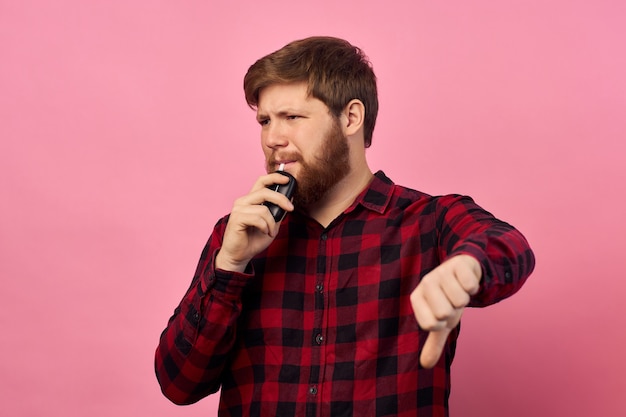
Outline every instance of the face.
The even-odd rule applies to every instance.
[[[294,206],[305,208],[318,201],[335,185],[349,173],[349,150],[346,138],[341,129],[338,120],[333,117],[324,103],[307,95],[307,87],[305,83],[296,84],[277,84],[264,88],[259,95],[257,118],[262,127],[261,133],[262,145],[266,160],[266,168],[269,173],[275,171],[281,163],[285,163],[285,169],[297,179],[297,190],[294,196]]]

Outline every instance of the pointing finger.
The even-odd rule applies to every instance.
[[[451,330],[450,328],[446,328],[436,331],[431,331],[428,336],[423,348],[419,359],[422,367],[429,369],[435,366],[440,358]]]

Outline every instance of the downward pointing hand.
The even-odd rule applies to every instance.
[[[450,332],[458,325],[464,308],[468,305],[471,296],[478,291],[482,274],[480,263],[473,257],[469,255],[458,255],[449,259],[424,276],[411,295],[410,300],[417,322],[423,330],[430,331],[419,359],[422,366],[426,368],[432,368],[439,360],[444,349]]]
[[[440,330],[434,330],[429,333],[419,358],[421,366],[425,368],[433,368],[439,360],[444,349],[449,335],[454,328],[459,324],[463,309],[458,309],[458,315],[449,320],[444,328]]]

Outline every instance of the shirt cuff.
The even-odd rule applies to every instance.
[[[236,272],[223,270],[215,267],[215,260],[218,250],[212,255],[212,260],[207,270],[205,276],[201,281],[202,292],[205,294],[210,292],[214,296],[227,300],[235,300],[240,299],[243,290],[247,284],[255,275],[254,269],[251,263],[249,264],[244,272]]]

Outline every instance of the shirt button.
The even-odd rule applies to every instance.
[[[317,292],[321,293],[322,291],[323,293],[323,284],[317,284],[315,288]]]
[[[321,345],[324,339],[322,335],[321,334],[317,334],[315,338],[316,343],[319,345]]]
[[[323,241],[327,240],[327,234],[325,233],[321,235],[321,240]]]
[[[318,391],[318,390],[316,386],[311,386],[309,389],[310,394],[313,395],[317,395]]]

